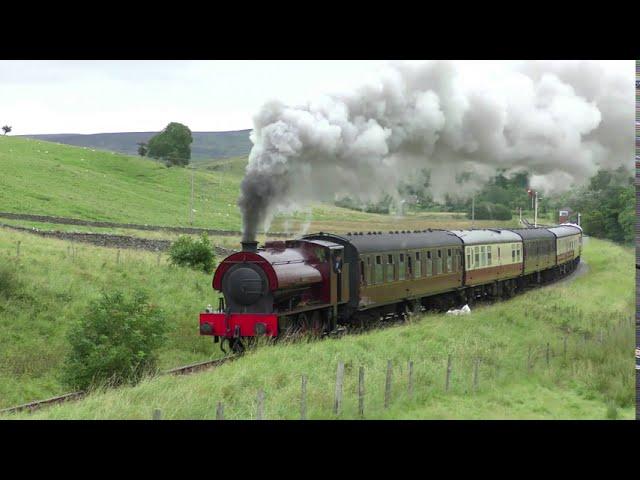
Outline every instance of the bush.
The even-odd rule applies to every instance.
[[[186,266],[197,270],[201,270],[207,273],[212,273],[214,267],[215,257],[212,246],[206,233],[203,233],[198,242],[189,236],[182,236],[172,244],[169,253],[171,264],[179,266]]]
[[[503,205],[490,203],[491,202],[482,202],[475,206],[475,219],[480,220],[511,220],[512,214],[510,209]],[[472,218],[472,211],[470,207],[467,213],[468,218]]]
[[[17,269],[13,266],[5,263],[0,263],[0,298],[8,299],[14,296],[21,288],[21,283],[18,277]]]
[[[104,293],[102,297],[89,305],[83,320],[72,328],[68,336],[71,350],[66,359],[63,369],[63,382],[72,387],[83,389],[93,386],[108,384],[113,386],[128,383],[136,383],[147,373],[155,369],[157,357],[156,350],[165,341],[166,327],[165,316],[159,308],[147,302],[147,295],[141,292],[135,292],[129,300],[120,292]]]

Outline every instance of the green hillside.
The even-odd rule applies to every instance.
[[[359,366],[365,367],[365,418],[472,419],[573,419],[634,418],[633,322],[634,306],[632,249],[589,238],[583,250],[589,273],[567,281],[528,292],[506,302],[475,307],[469,316],[426,315],[406,325],[331,340],[264,347],[218,369],[184,377],[154,377],[135,387],[93,393],[86,400],[48,408],[34,414],[19,414],[16,418],[61,419],[149,419],[157,407],[167,419],[215,419],[215,403],[224,402],[225,419],[255,419],[257,389],[265,390],[265,417],[271,419],[299,419],[300,375],[308,375],[307,408],[309,418],[335,418],[332,412],[337,362],[346,362],[342,418],[358,418],[357,380]],[[72,269],[52,287],[57,271],[47,274],[47,268],[68,263],[61,245],[56,255],[38,255],[36,260],[23,261],[30,278],[52,298],[57,294],[74,295],[75,288],[90,289],[77,294],[89,298],[97,289],[90,282],[80,283],[81,275],[91,275],[96,281],[106,282],[125,274],[110,266],[95,272]],[[183,333],[173,341],[183,351],[206,352],[195,329],[188,333],[186,325],[194,320],[195,307],[207,294],[194,292],[199,279],[174,272],[176,285],[184,284],[175,295],[161,280],[148,286],[157,298],[167,295],[182,302],[176,311]],[[23,351],[22,364],[28,366],[34,351],[42,352],[33,362],[37,365],[50,363],[48,342],[64,316],[38,309],[35,301],[32,311],[24,313],[17,321],[29,325],[30,314],[40,318],[35,334],[16,327],[6,345],[31,345]],[[383,408],[387,359],[392,361],[393,375],[389,408]],[[154,279],[159,269],[141,266],[131,280]],[[408,394],[407,361],[414,361],[414,396]],[[450,389],[445,393],[445,374],[448,354],[452,356]],[[14,244],[6,236],[0,254],[4,257]],[[474,393],[473,367],[479,357],[477,389]],[[3,329],[16,320],[5,314]],[[83,256],[83,262],[93,261],[93,253]],[[77,274],[76,284],[62,287]],[[566,355],[562,342],[567,337]],[[549,362],[545,359],[548,344]]]
[[[91,220],[177,226],[190,226],[189,212],[192,170],[178,167],[169,168],[155,161],[138,157],[23,138],[0,136],[0,211],[63,216]],[[247,158],[239,157],[230,159],[207,161],[194,170],[194,226],[216,229],[241,230],[241,217],[236,204]],[[329,205],[316,205],[311,212],[282,215],[274,220],[270,230],[297,232],[311,220],[310,230],[345,231],[372,228],[383,230],[409,228],[465,228],[471,222],[455,214],[420,214],[397,218],[387,215],[370,214]],[[476,226],[515,225],[515,222],[477,221]]]
[[[77,146],[116,152],[129,155],[137,155],[138,142],[146,142],[159,132],[122,132],[120,133],[81,134],[53,134],[31,135],[25,137],[39,140]],[[242,130],[238,131],[218,132],[192,132],[193,142],[191,146],[192,154],[192,160],[196,162],[207,159],[216,158],[225,158],[239,156],[247,156],[252,146],[249,136],[250,130]]]

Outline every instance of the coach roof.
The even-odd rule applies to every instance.
[[[532,228],[528,229],[511,229],[509,230],[521,236],[525,240],[543,240],[541,239],[551,240],[555,239],[555,235],[546,228]]]
[[[522,242],[522,238],[517,234],[508,230],[490,229],[479,229],[477,230],[452,230],[451,232],[460,237],[463,241],[465,245],[485,244],[496,243]]]
[[[460,246],[462,243],[460,239],[450,232],[443,230],[427,230],[416,232],[382,233],[358,233],[341,235],[346,239],[350,241],[357,249],[361,253],[382,252],[400,250],[418,249],[442,246]]]
[[[560,226],[554,227],[547,229],[559,238],[565,237],[573,235],[578,235],[582,232],[580,228],[566,225],[567,226]]]

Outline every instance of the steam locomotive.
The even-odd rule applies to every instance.
[[[233,351],[242,352],[245,347],[242,341],[260,336],[277,337],[299,332],[321,335],[335,333],[354,325],[359,327],[393,317],[472,302],[485,298],[508,298],[528,286],[546,283],[571,273],[580,262],[583,238],[581,227],[571,224],[564,224],[551,228],[453,230],[437,230],[353,233],[339,235],[320,232],[292,240],[267,242],[260,250],[256,241],[242,241],[242,250],[225,258],[214,273],[212,287],[222,293],[216,313],[210,308],[200,314],[200,335],[214,336],[214,341],[228,342]]]

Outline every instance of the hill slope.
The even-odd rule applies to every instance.
[[[470,419],[563,419],[634,418],[633,323],[634,308],[632,250],[591,238],[586,244],[584,258],[590,268],[588,274],[526,293],[504,302],[475,308],[469,316],[428,315],[407,325],[331,340],[264,347],[216,370],[184,377],[161,377],[149,379],[138,386],[93,394],[83,401],[52,407],[33,414],[19,414],[17,418],[68,419],[150,419],[154,408],[159,408],[166,419],[215,419],[215,406],[218,401],[224,402],[225,419],[255,419],[257,390],[265,390],[265,417],[271,419],[299,419],[300,375],[308,375],[307,400],[309,418],[332,418],[336,363],[345,361],[344,400],[342,418],[359,418],[357,390],[359,366],[365,367],[365,418]],[[383,405],[387,359],[393,363],[393,377],[389,409]],[[413,396],[408,395],[407,363],[414,361]],[[445,374],[448,354],[452,359],[451,388],[445,393]],[[476,393],[473,387],[473,371],[476,358],[480,360]],[[566,356],[562,344],[567,337]]]
[[[27,135],[23,137],[58,143],[116,152],[131,155],[137,155],[138,142],[146,142],[159,132],[123,132],[119,133],[79,134],[55,134]],[[249,138],[250,130],[241,130],[239,131],[217,132],[192,132],[193,140],[192,147],[192,160],[196,161],[204,159],[233,157],[238,156],[247,156],[251,150],[252,144]]]
[[[191,170],[182,168],[169,168],[153,160],[87,148],[70,146],[24,138],[0,136],[0,211],[61,216],[91,220],[177,226],[190,226]],[[423,214],[398,218],[387,215],[369,214],[329,205],[317,205],[309,212],[278,216],[271,226],[271,231],[299,232],[305,226],[313,230],[342,232],[361,229],[394,230],[406,228],[465,228],[471,221],[448,214]],[[241,230],[241,218],[236,204],[246,161],[244,157],[204,162],[194,173],[194,226],[216,229]],[[475,222],[477,226],[495,226],[511,224],[507,222],[485,221]]]

